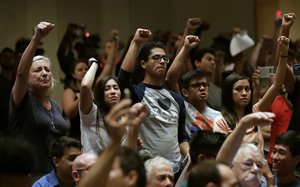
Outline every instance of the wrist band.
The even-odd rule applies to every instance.
[[[280,55],[281,58],[288,58],[288,55]]]

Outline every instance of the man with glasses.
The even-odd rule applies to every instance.
[[[72,176],[74,181],[75,181],[77,187],[82,178],[86,175],[91,167],[95,164],[97,160],[97,156],[95,154],[89,153],[84,153],[75,158],[77,159],[75,159],[73,162],[72,169]]]
[[[221,113],[207,106],[207,100],[209,96],[209,87],[210,83],[208,82],[207,77],[205,73],[201,71],[191,70],[186,73],[180,78],[181,73],[184,73],[184,68],[186,65],[186,58],[190,51],[198,45],[200,41],[198,37],[193,35],[187,35],[184,41],[184,44],[176,57],[169,70],[167,74],[167,87],[172,90],[181,94],[186,100],[185,104],[186,110],[186,120],[185,124],[187,132],[190,138],[193,133],[199,130],[207,130],[212,131],[212,127],[213,121],[217,116],[221,115]],[[180,89],[177,83],[180,79]]]
[[[214,119],[221,114],[220,112],[215,110],[211,108],[206,104],[209,93],[208,92],[209,83],[208,82],[205,74],[201,71],[191,70],[182,76],[180,83],[181,94],[184,96],[186,100],[185,104],[187,112],[185,126],[186,124],[187,131],[190,136],[194,133],[200,130],[205,130],[212,131],[213,123]]]
[[[223,55],[219,55],[216,59],[216,54],[215,53],[212,49],[208,48],[204,48],[200,49],[196,48],[198,49],[193,50],[191,55],[191,59],[194,66],[194,69],[201,71],[205,73],[207,77],[207,81],[211,84],[208,90],[209,94],[207,101],[209,106],[214,109],[216,110],[220,110],[221,108],[221,88],[220,88],[214,84],[214,76],[216,80],[219,76],[221,76],[219,71],[218,73],[215,68],[218,68],[218,71],[222,67],[217,67],[219,64],[216,63],[217,59],[220,59],[221,60],[219,56]]]
[[[265,126],[269,125],[273,122],[275,115],[269,112],[254,112],[256,113],[251,113],[243,117],[230,135],[226,139],[218,153],[216,160],[220,162],[224,163],[232,167],[232,169],[236,175],[242,187],[257,187],[266,186],[267,182],[268,186],[273,184],[273,180],[272,176],[266,176],[268,182],[264,181],[266,180],[263,176],[263,172],[268,170],[268,166],[265,160],[262,152],[257,146],[253,144],[247,143],[242,144],[243,138],[245,136],[247,129],[251,128],[254,126]]]
[[[132,93],[132,98],[134,102],[141,102],[146,104],[148,109],[149,113],[144,120],[140,130],[140,137],[143,143],[143,145],[156,155],[161,156],[169,160],[171,163],[175,177],[180,173],[180,162],[182,158],[188,156],[189,146],[184,124],[185,122],[185,108],[183,99],[180,95],[164,88],[165,81],[165,77],[167,70],[167,65],[169,61],[163,44],[159,42],[149,42],[152,36],[151,32],[146,29],[137,29],[121,67],[118,78],[122,86],[130,89]],[[131,84],[132,74],[136,65],[136,59],[138,56],[138,61],[145,74],[142,83],[137,85]]]

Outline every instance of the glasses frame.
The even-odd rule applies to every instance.
[[[169,57],[164,55],[165,56],[158,55],[154,55],[147,58],[153,60],[153,62],[160,63],[162,62],[163,59],[163,63],[164,62],[168,64],[170,62],[170,58]]]
[[[189,84],[188,86],[194,89],[200,89],[202,87],[205,89],[209,87],[210,83],[206,82],[201,82],[203,83],[197,82],[195,83]]]

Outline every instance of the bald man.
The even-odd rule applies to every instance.
[[[80,155],[74,160],[72,167],[72,176],[74,181],[75,181],[77,187],[82,177],[83,177],[87,174],[89,169],[95,164],[97,159],[97,155],[89,153],[84,153]]]

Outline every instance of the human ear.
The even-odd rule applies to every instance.
[[[142,60],[141,61],[140,63],[142,68],[145,69],[146,69],[146,61]]]
[[[79,182],[80,178],[80,175],[78,171],[74,170],[73,172],[72,170],[72,177],[73,179],[76,183]]]
[[[202,62],[198,60],[195,60],[194,63],[195,67],[198,67],[198,64]]]
[[[138,175],[137,171],[133,170],[131,170],[126,176],[125,181],[128,186],[136,186],[137,181],[139,176]]]
[[[184,88],[181,90],[183,96],[186,97],[188,97],[189,93],[188,95],[188,90]]]
[[[56,168],[59,164],[60,159],[56,157],[54,157],[53,156],[52,161]]]

